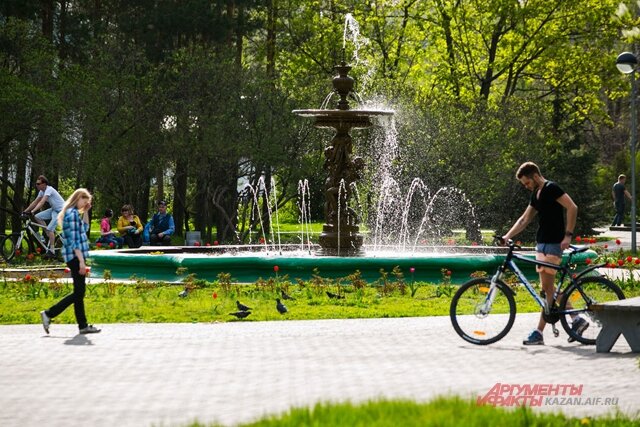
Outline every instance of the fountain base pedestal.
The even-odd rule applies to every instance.
[[[364,251],[361,248],[363,244],[363,236],[359,231],[359,226],[355,225],[342,225],[338,233],[338,227],[331,224],[324,224],[322,232],[319,237],[319,244],[321,247],[317,255],[332,256],[355,256],[362,255]]]

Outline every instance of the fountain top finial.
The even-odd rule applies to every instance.
[[[340,110],[350,110],[349,104],[347,99],[349,94],[353,89],[354,83],[354,79],[347,74],[352,68],[351,66],[346,64],[344,60],[339,64],[334,67],[338,75],[333,78],[332,82],[335,92],[341,97],[336,107]]]

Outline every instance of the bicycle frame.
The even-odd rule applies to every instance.
[[[538,266],[548,267],[561,272],[560,278],[554,292],[553,299],[554,303],[561,292],[566,277],[569,277],[570,283],[572,284],[585,274],[606,265],[605,263],[594,265],[580,272],[574,278],[570,273],[571,258],[576,252],[570,253],[569,258],[566,263],[559,264],[554,264],[526,257],[523,255],[513,252],[515,245],[510,245],[507,255],[503,263],[497,270],[491,280],[491,286],[487,298],[488,304],[486,308],[490,309],[495,294],[494,290],[497,282],[501,279],[502,275],[508,270],[512,271],[534,299],[540,306],[544,310],[548,313],[547,301],[538,294],[533,286],[521,270],[513,259]],[[584,310],[566,310],[558,314],[570,314],[580,312]],[[589,300],[588,295],[584,294],[581,288],[577,288],[585,299]],[[574,251],[579,248],[575,246],[570,246]]]
[[[20,236],[16,242],[16,246],[19,246],[26,234],[31,234],[35,242],[46,251],[49,249],[49,243],[43,242],[40,238],[41,234],[33,228],[35,227],[46,230],[46,225],[42,225],[31,219],[27,217],[24,221],[23,227],[21,231]],[[54,238],[59,237],[64,244],[64,240],[61,234],[54,232]]]

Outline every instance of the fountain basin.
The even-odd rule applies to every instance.
[[[443,277],[443,269],[451,272],[451,282],[459,284],[469,280],[471,274],[478,271],[486,271],[490,276],[504,259],[504,250],[500,248],[478,247],[439,247],[437,252],[422,248],[419,252],[403,254],[397,251],[377,251],[363,256],[343,257],[331,256],[315,257],[304,251],[264,252],[238,251],[236,247],[218,246],[214,248],[174,247],[143,248],[132,250],[104,250],[91,252],[92,275],[102,277],[105,270],[109,270],[113,279],[129,279],[133,276],[153,281],[179,282],[189,274],[195,274],[197,278],[213,282],[220,273],[229,273],[235,282],[248,283],[258,279],[288,275],[290,281],[311,279],[316,269],[321,277],[330,278],[346,277],[359,269],[363,279],[371,283],[379,279],[381,268],[390,274],[394,267],[400,267],[406,280],[412,280],[439,283]],[[587,258],[594,258],[598,255],[592,250],[574,256],[574,261],[579,265],[584,265]],[[521,270],[532,280],[538,280],[534,265],[520,263]],[[523,251],[531,257],[535,257],[534,251]],[[186,272],[178,274],[178,268],[185,268]],[[394,276],[389,274],[389,280],[395,280]],[[410,273],[411,268],[415,269],[414,274]]]

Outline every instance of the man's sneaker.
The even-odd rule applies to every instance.
[[[533,330],[527,338],[527,339],[523,340],[523,345],[544,345],[544,341],[543,336],[538,330]]]
[[[44,329],[47,334],[49,334],[49,328],[51,321],[51,320],[48,315],[47,315],[45,310],[44,310],[40,312],[42,324]]]
[[[575,333],[580,336],[582,336],[583,332],[589,327],[589,323],[583,318],[579,316],[577,316],[573,321],[571,329],[571,331]],[[569,336],[568,338],[568,342],[573,342],[576,340],[573,336]]]
[[[79,333],[82,334],[88,334],[97,333],[101,332],[101,329],[97,328],[92,325],[88,325],[88,326],[79,330]]]

